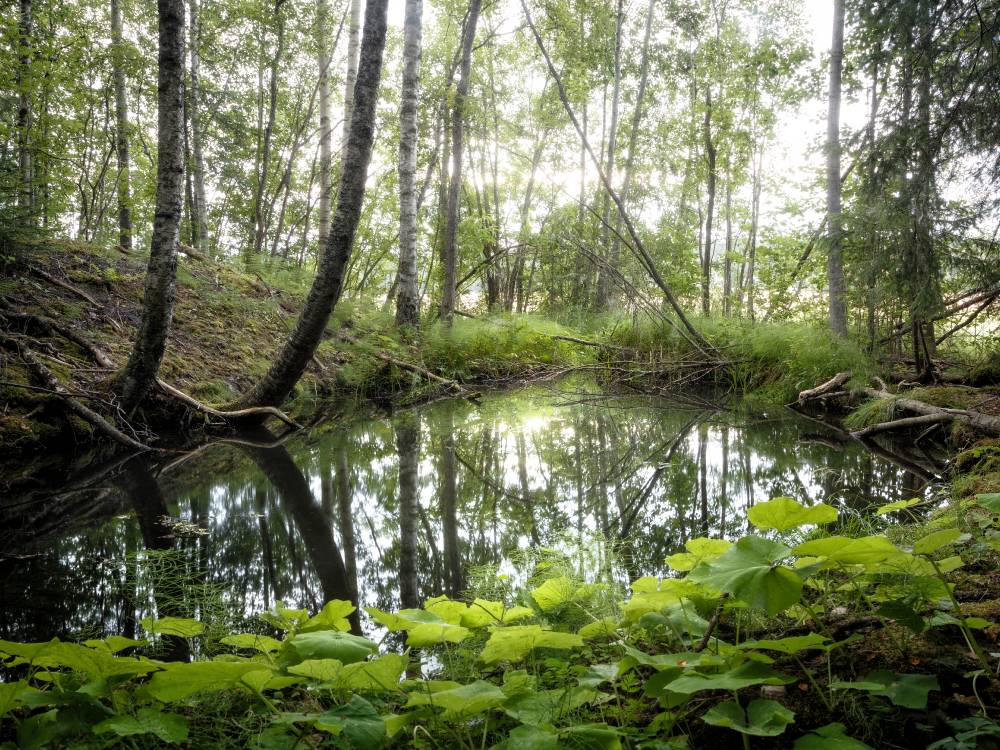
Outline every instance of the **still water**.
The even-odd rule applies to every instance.
[[[348,420],[278,444],[263,432],[246,440],[214,444],[181,461],[156,462],[144,457],[96,468],[56,489],[45,488],[0,501],[0,638],[21,640],[136,632],[138,619],[153,613],[236,619],[270,608],[277,600],[314,610],[333,597],[387,609],[417,605],[429,596],[497,585],[497,573],[517,578],[544,553],[588,576],[602,571],[621,580],[666,572],[663,560],[691,537],[745,533],[747,507],[778,495],[839,506],[842,517],[867,514],[874,505],[918,495],[934,479],[934,459],[911,448],[866,448],[836,431],[786,410],[749,414],[653,398],[608,396],[586,381],[567,382],[485,395],[480,402],[443,401],[387,416]]]

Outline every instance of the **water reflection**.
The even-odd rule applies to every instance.
[[[833,430],[784,412],[750,418],[686,408],[651,399],[576,398],[533,389],[486,397],[481,404],[442,402],[385,418],[340,425],[326,433],[278,444],[268,432],[212,447],[183,462],[157,467],[142,459],[94,469],[85,481],[4,501],[1,507],[0,638],[33,639],[81,633],[135,633],[137,620],[149,614],[243,616],[265,609],[279,600],[316,610],[326,599],[343,598],[382,608],[417,606],[429,595],[462,593],[477,565],[515,571],[518,551],[546,546],[571,550],[583,541],[579,565],[617,571],[622,578],[665,572],[663,559],[693,536],[743,534],[748,506],[777,495],[838,505],[847,515],[920,493],[937,469],[931,456],[896,446],[868,450]]]

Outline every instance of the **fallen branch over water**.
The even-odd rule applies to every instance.
[[[157,377],[156,382],[159,388],[169,395],[196,410],[209,415],[226,420],[239,420],[254,416],[273,416],[296,430],[303,430],[302,426],[280,410],[273,406],[252,407],[231,411],[220,410],[205,404],[197,400],[165,382]]]
[[[845,383],[851,379],[852,373],[848,371],[839,373],[827,381],[811,389],[802,390],[799,394],[796,403],[802,407],[806,402],[840,390]]]

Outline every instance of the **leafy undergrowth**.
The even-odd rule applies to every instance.
[[[204,622],[170,617],[142,622],[148,637],[23,644],[0,641],[8,679],[0,685],[1,738],[22,747],[294,747],[553,748],[793,747],[797,750],[857,750],[867,747],[931,747],[939,750],[993,746],[1000,732],[989,713],[1000,697],[996,681],[996,631],[978,574],[994,571],[1000,540],[1000,494],[981,495],[919,528],[889,526],[890,534],[846,538],[819,530],[839,522],[836,508],[779,498],[753,507],[747,515],[757,531],[735,542],[693,538],[685,551],[666,558],[676,577],[637,579],[624,598],[612,582],[581,582],[550,568],[500,599],[429,599],[421,609],[366,612],[382,643],[351,633],[352,603],[334,600],[315,615],[280,605],[261,616],[257,632],[232,634],[217,641],[203,638]],[[917,513],[919,500],[884,505],[880,515]],[[156,656],[177,651],[198,654],[194,661],[165,662]]]
[[[866,382],[869,376],[877,372],[876,366],[851,342],[834,337],[827,330],[800,323],[755,322],[741,319],[703,318],[693,321],[696,327],[730,364],[726,367],[712,370],[710,374],[718,383],[735,392],[748,394],[762,402],[786,403],[794,399],[801,390],[815,386],[841,371],[852,371],[857,382]],[[643,364],[662,365],[662,375],[676,377],[676,364],[689,367],[704,357],[673,329],[663,324],[620,322],[609,331],[608,337],[614,344],[634,350],[635,367],[641,368]]]

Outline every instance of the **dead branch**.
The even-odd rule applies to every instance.
[[[66,407],[70,411],[116,442],[132,449],[145,451],[153,449],[125,434],[112,425],[102,416],[80,402],[63,386],[52,372],[40,362],[31,349],[16,339],[0,332],[0,344],[16,351],[33,375],[46,385]]]
[[[456,381],[445,378],[421,366],[395,358],[381,351],[368,349],[364,344],[357,339],[341,331],[337,337],[347,342],[364,348],[367,353],[376,358],[405,370],[416,373],[429,380],[440,384],[457,393],[465,394],[466,389]]]
[[[88,293],[68,282],[55,277],[43,270],[34,266],[29,266],[29,270],[41,278],[74,294],[85,300],[92,305],[97,306],[100,305],[95,298]]]
[[[842,387],[853,375],[850,371],[838,373],[827,381],[811,389],[802,390],[799,394],[796,403],[801,406],[805,404],[808,400],[814,399],[834,391],[839,391]]]
[[[973,410],[938,407],[919,400],[899,396],[890,392],[880,379],[875,378],[876,388],[864,388],[862,392],[873,398],[886,399],[892,399],[895,406],[901,409],[923,415],[947,416],[952,420],[961,422],[973,428],[994,436],[1000,436],[1000,417],[981,413]]]
[[[296,430],[303,430],[302,426],[280,410],[273,406],[252,407],[231,411],[223,411],[207,405],[186,394],[157,377],[156,383],[164,392],[198,411],[227,421],[238,420],[253,416],[267,415],[275,417]]]
[[[910,429],[930,425],[935,426],[944,422],[951,422],[953,417],[946,414],[927,414],[918,416],[902,418],[876,424],[853,432],[854,437],[864,438],[885,432]]]

